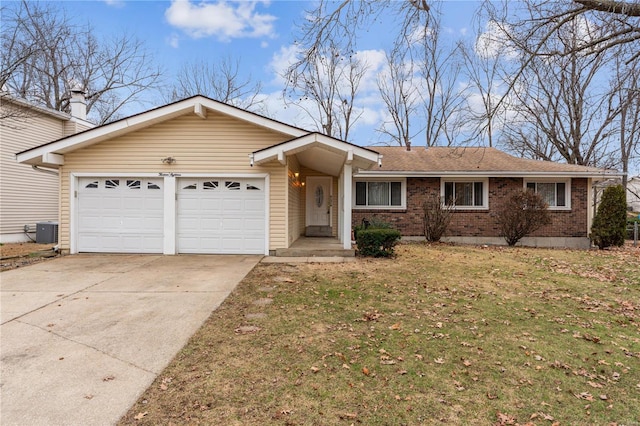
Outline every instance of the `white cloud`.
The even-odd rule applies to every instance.
[[[269,71],[273,73],[273,79],[270,84],[278,85],[284,87],[285,81],[283,77],[288,68],[296,62],[301,49],[296,45],[290,45],[288,46],[282,46],[272,55],[272,59],[267,67]]]
[[[109,6],[119,8],[121,8],[125,6],[125,1],[123,0],[104,0],[104,4],[105,3]]]
[[[489,21],[486,25],[485,31],[479,35],[475,45],[476,54],[481,57],[487,59],[495,58],[501,55],[506,59],[513,59],[517,58],[518,54],[509,41],[508,33],[512,30],[507,24],[501,24],[495,21]]]
[[[260,13],[255,10],[258,3],[267,4],[269,2],[249,1],[227,1],[221,0],[212,3],[204,2],[196,4],[188,0],[173,0],[170,7],[165,11],[165,17],[170,24],[182,30],[193,38],[199,38],[213,36],[223,41],[227,41],[233,38],[260,37],[275,37],[275,31],[273,23],[277,18],[272,15]]]
[[[171,34],[171,35],[166,38],[166,43],[173,48],[178,48],[179,46],[180,38],[178,34],[174,33]]]

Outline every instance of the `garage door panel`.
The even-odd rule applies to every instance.
[[[83,178],[79,179],[78,210],[78,229],[77,234],[78,252],[117,252],[162,253],[164,237],[163,229],[164,205],[163,183],[162,179],[126,178]]]
[[[250,200],[246,200],[244,206],[245,206],[245,210],[250,211],[264,211],[264,200],[252,200],[248,199]]]
[[[177,241],[178,251],[182,253],[248,253],[263,254],[265,246],[265,207],[264,179],[226,178],[185,179],[178,182],[177,231]],[[246,239],[247,231],[254,235]]]
[[[264,221],[262,220],[254,220],[248,219],[244,221],[243,228],[247,231],[252,231],[258,233],[258,232],[262,233],[264,230]]]

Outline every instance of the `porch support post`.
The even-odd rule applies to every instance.
[[[351,249],[351,233],[352,211],[352,164],[344,164],[343,169],[342,183],[343,201],[343,218],[342,227],[343,249]]]

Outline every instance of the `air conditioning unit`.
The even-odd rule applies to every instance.
[[[42,244],[57,243],[58,239],[58,222],[40,222],[36,224],[36,243]]]

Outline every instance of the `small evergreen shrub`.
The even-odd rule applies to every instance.
[[[354,238],[357,242],[357,236],[360,231],[366,229],[393,229],[389,223],[381,221],[375,218],[370,219],[372,220],[363,219],[362,224],[358,225],[353,228]]]
[[[622,185],[617,185],[606,188],[603,193],[601,201],[593,221],[590,238],[593,243],[601,249],[613,246],[622,246],[625,240],[626,230],[627,207],[625,190]]]
[[[541,227],[550,223],[551,221],[550,213],[547,209],[547,205],[540,195],[528,190],[526,191],[516,191],[510,196],[503,207],[498,214],[498,221],[500,226],[501,234],[509,246],[514,246],[518,241]]]
[[[398,230],[387,228],[369,228],[365,229],[361,229],[357,232],[356,241],[359,253],[363,256],[378,257],[388,257],[393,256],[395,247],[401,238],[401,234]]]

